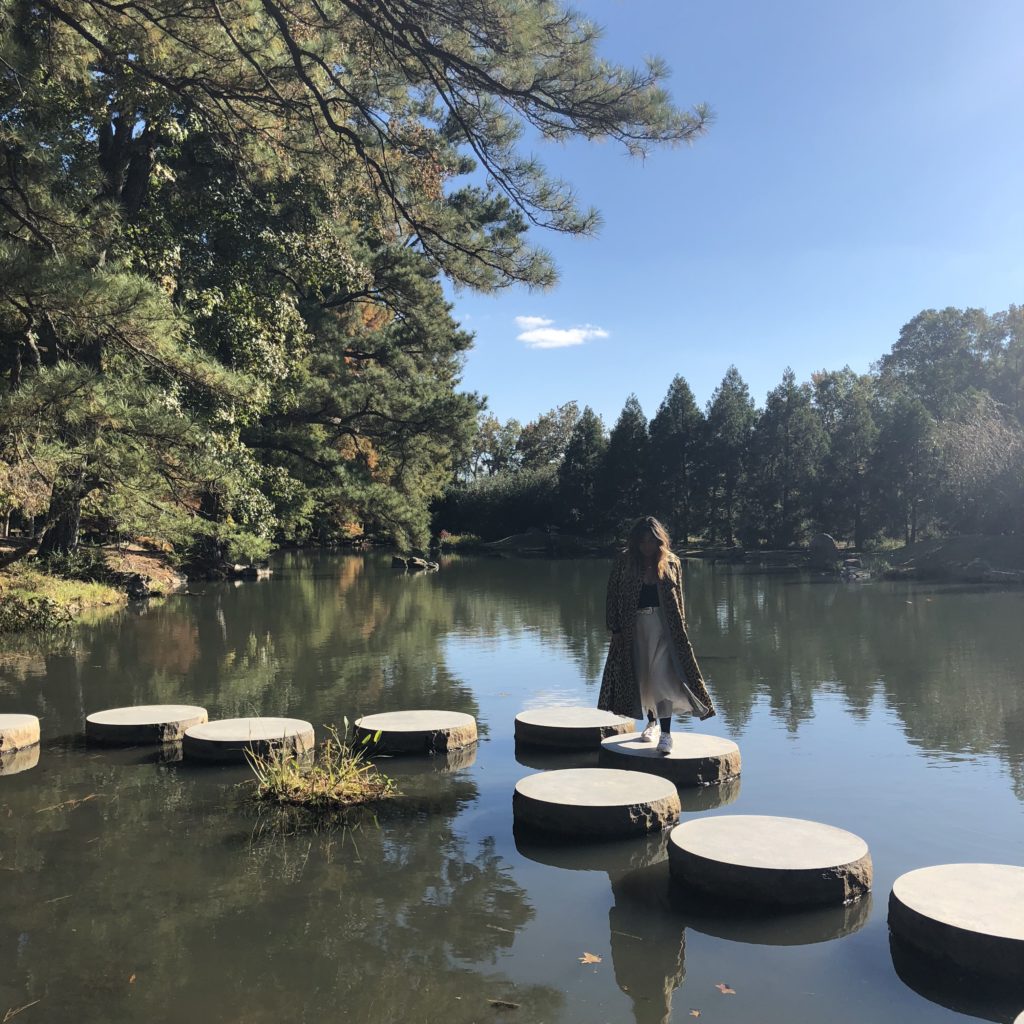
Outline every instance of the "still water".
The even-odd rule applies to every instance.
[[[1021,862],[1024,857],[1024,591],[899,584],[849,585],[688,564],[687,603],[691,634],[720,714],[700,727],[739,742],[744,762],[740,782],[684,795],[684,814],[766,813],[815,819],[855,831],[869,842],[875,865],[875,896],[851,908],[788,917],[783,923],[673,896],[660,839],[577,850],[514,837],[510,798],[515,781],[530,770],[589,762],[515,753],[513,715],[544,703],[595,704],[606,641],[603,617],[605,562],[450,559],[435,576],[395,575],[386,556],[282,555],[269,582],[197,585],[199,596],[181,596],[86,627],[51,649],[0,651],[0,710],[39,714],[44,737],[38,766],[0,781],[0,1016],[24,1006],[17,1023],[179,1021],[243,1024],[345,1020],[356,1024],[682,1022],[802,1022],[1011,1020],[1019,1009],[982,989],[919,976],[919,965],[894,965],[884,918],[894,877],[921,865],[965,861]],[[88,749],[79,739],[85,713],[111,706],[165,702],[203,704],[212,718],[254,714],[295,716],[323,725],[375,711],[432,706],[473,713],[482,733],[476,754],[449,762],[390,762],[404,795],[349,831],[312,832],[256,813],[242,768],[195,767],[141,750]],[[584,951],[603,959],[581,966]]]

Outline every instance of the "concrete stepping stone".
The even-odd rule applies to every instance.
[[[38,764],[40,756],[40,745],[37,743],[31,746],[4,751],[0,749],[0,776],[14,775],[32,768]]]
[[[6,753],[12,751],[30,747],[40,742],[40,725],[38,717],[30,714],[0,714],[0,752]]]
[[[302,720],[274,717],[251,717],[218,720],[190,727],[184,732],[183,751],[186,759],[212,761],[245,762],[247,750],[264,757],[273,750],[284,749],[297,753],[303,753],[312,749],[315,742],[314,728],[310,723]]]
[[[966,863],[941,865],[914,870],[897,878],[890,893],[888,923],[893,936],[928,956],[972,973],[1006,979],[1024,978],[1024,867],[1000,864]]]
[[[176,742],[183,738],[187,729],[207,722],[208,716],[205,708],[188,705],[144,705],[110,709],[92,713],[86,717],[86,736],[91,741],[105,744],[130,746]]]
[[[657,744],[641,741],[639,732],[633,731],[627,735],[610,737],[601,742],[599,763],[602,767],[649,772],[669,779],[681,787],[713,785],[737,777],[742,769],[739,747],[732,741],[712,735],[687,733],[673,733],[673,750],[668,755],[657,752]]]
[[[871,890],[873,870],[869,850],[864,840],[850,832],[821,823],[790,818],[754,815],[732,815],[698,819],[676,826],[669,837],[669,858],[672,877],[697,891],[712,894],[737,902],[747,901],[788,906],[842,904],[858,899]]]
[[[607,838],[641,835],[663,829],[676,822],[680,813],[680,801],[674,785],[668,780],[642,773],[596,768],[580,768],[538,773],[522,779],[516,784],[513,799],[514,822],[519,826],[555,834],[587,838]]]
[[[515,739],[518,744],[565,749],[596,749],[604,738],[635,731],[635,720],[590,707],[572,707],[550,706],[522,711],[515,718]]]
[[[367,736],[372,737],[366,747],[372,754],[413,754],[428,755],[443,753],[473,744],[477,741],[477,726],[474,717],[465,713],[435,710],[410,710],[369,715],[356,720],[355,729],[357,744]],[[377,742],[372,741],[379,731],[380,737]]]

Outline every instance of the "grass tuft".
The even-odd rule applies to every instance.
[[[372,744],[379,740],[380,733],[372,737],[366,736],[360,744],[349,739],[350,729],[346,718],[343,735],[334,727],[328,727],[328,737],[320,743],[312,757],[283,749],[275,749],[265,755],[248,754],[248,760],[256,778],[257,799],[274,803],[302,807],[315,811],[329,812],[379,801],[398,794],[395,782],[380,772],[367,756]]]

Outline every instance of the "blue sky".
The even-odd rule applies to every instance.
[[[858,4],[802,0],[585,0],[576,7],[605,28],[603,55],[633,65],[650,53],[666,58],[673,72],[667,86],[680,106],[707,100],[717,115],[710,133],[691,147],[657,151],[641,162],[611,144],[538,144],[533,150],[555,174],[573,182],[583,203],[600,209],[605,224],[595,239],[535,236],[557,259],[561,280],[553,291],[508,290],[494,297],[455,293],[455,314],[476,336],[462,385],[486,395],[494,415],[526,421],[566,400],[591,405],[611,425],[631,391],[651,417],[676,372],[686,377],[703,406],[731,362],[736,364],[759,404],[790,364],[801,381],[822,368],[864,370],[895,342],[900,326],[925,307],[978,306],[993,312],[1024,301],[1024,5],[1017,0],[867,0]],[[535,348],[517,336],[553,339],[546,331],[577,329],[582,344]]]

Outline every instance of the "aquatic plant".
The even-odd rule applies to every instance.
[[[328,727],[328,737],[321,742],[312,756],[289,749],[275,748],[265,754],[248,753],[247,758],[255,776],[257,800],[304,807],[316,811],[334,811],[378,801],[398,793],[394,781],[379,771],[368,755],[381,734],[368,735],[358,742],[353,738],[347,717],[341,734],[334,726]]]

